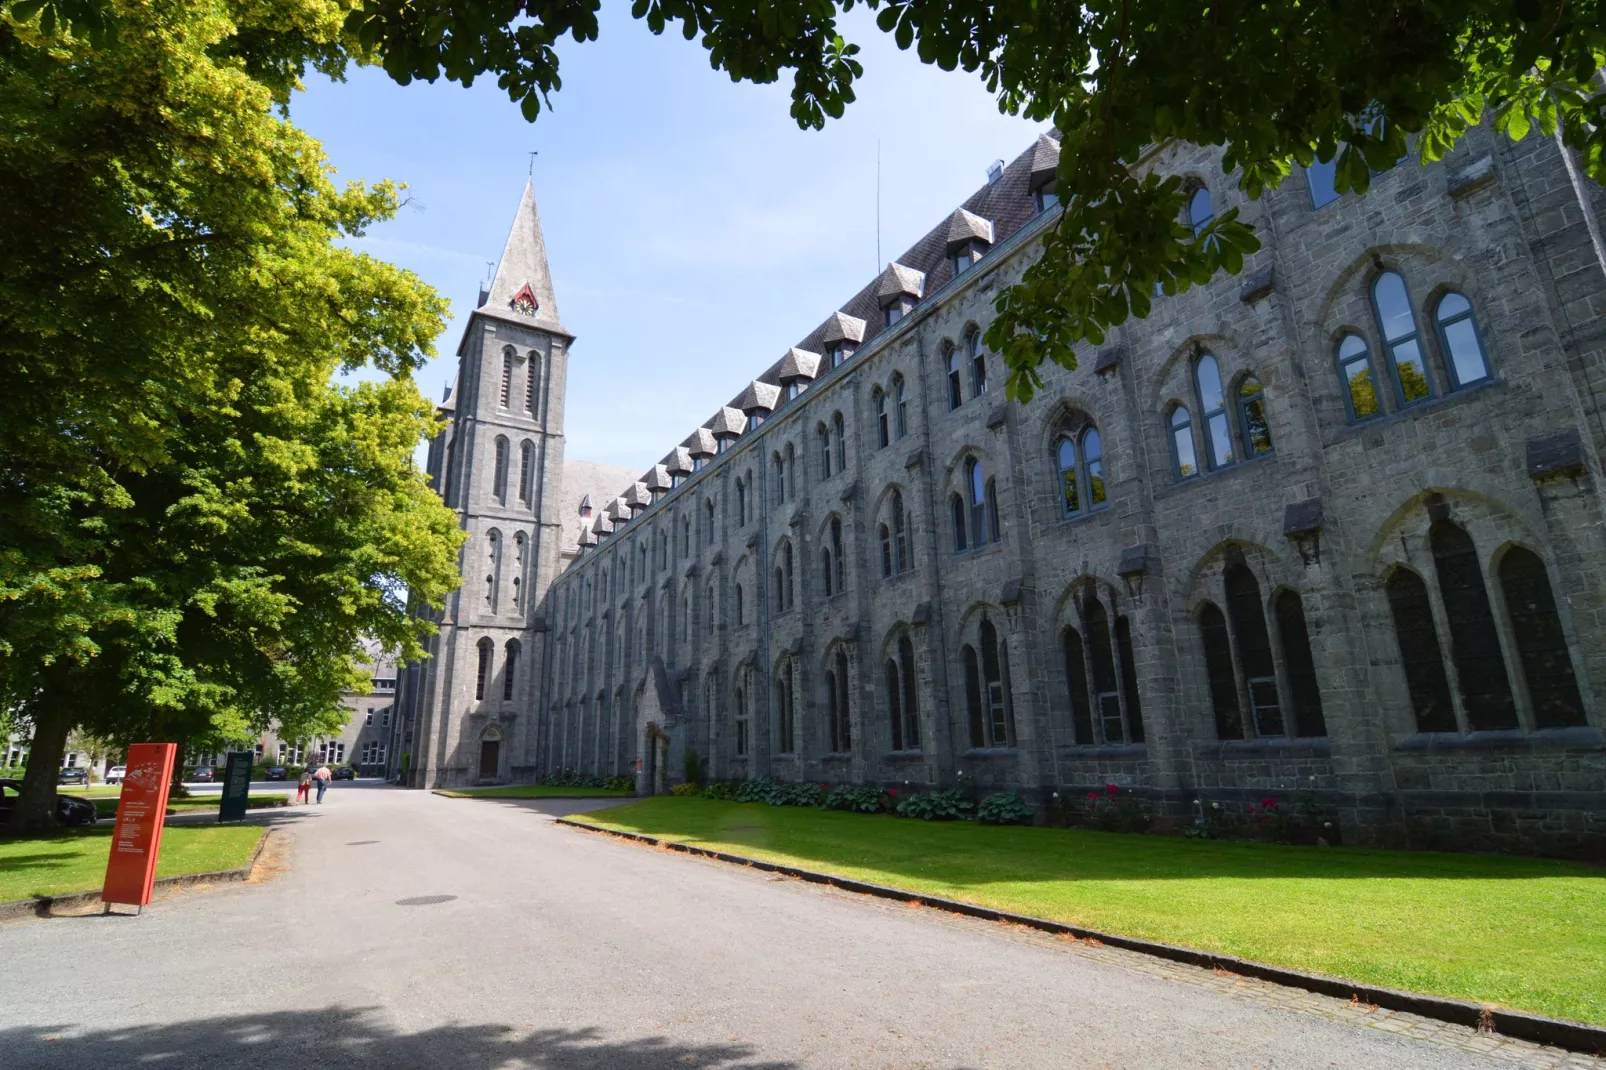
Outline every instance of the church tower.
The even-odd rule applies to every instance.
[[[417,673],[407,783],[423,788],[530,778],[537,763],[537,712],[544,666],[546,625],[541,615],[547,589],[561,564],[564,399],[568,350],[574,340],[559,319],[533,187],[527,184],[494,278],[469,317],[457,349],[459,368],[456,384],[440,409],[448,425],[430,446],[428,471],[469,537],[461,553],[462,585],[448,600],[428,657]]]

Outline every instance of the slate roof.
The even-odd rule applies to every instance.
[[[709,422],[708,428],[716,436],[724,434],[739,436],[747,427],[748,419],[742,410],[728,406],[723,406]]]
[[[632,478],[630,469],[575,459],[566,459],[563,464],[560,509],[561,522],[560,552],[573,552],[579,544],[579,531],[586,526],[596,527],[594,522],[602,520],[599,510],[594,510],[595,521],[579,517],[580,506],[587,501],[593,504],[610,500],[620,487]]]
[[[755,379],[733,403],[733,407],[747,413],[757,410],[769,412],[774,410],[780,398],[780,386]]]
[[[974,240],[979,240],[992,244],[994,231],[992,222],[960,207],[950,216],[948,225],[947,242],[950,247]]]
[[[822,358],[822,354],[792,347],[775,368],[778,381],[799,378],[811,380],[816,377]]]
[[[690,474],[693,470],[692,458],[689,450],[684,446],[678,446],[660,462],[671,474]]]
[[[882,299],[907,295],[918,299],[924,295],[925,274],[896,262],[891,262],[877,281],[877,298]],[[863,326],[862,321],[859,328],[860,336],[851,340],[858,342],[863,340]]]
[[[493,280],[484,301],[468,318],[458,350],[461,355],[479,316],[533,327],[571,337],[561,323],[547,259],[545,244],[532,184],[527,183]],[[533,312],[525,311],[517,299],[527,288],[536,305]]]
[[[839,312],[832,313],[823,326],[820,340],[828,345],[844,341],[851,341],[857,344],[865,339],[866,319]],[[874,311],[879,311],[879,301],[874,307]]]

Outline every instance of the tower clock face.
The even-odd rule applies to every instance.
[[[534,316],[539,309],[539,304],[529,284],[525,283],[514,296],[510,303],[511,308],[518,313],[529,316]]]

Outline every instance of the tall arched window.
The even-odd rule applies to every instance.
[[[796,752],[794,689],[794,675],[791,659],[787,658],[777,673],[776,688],[776,722],[777,736],[775,749],[778,754],[792,754]]]
[[[1190,227],[1197,238],[1214,220],[1215,216],[1211,194],[1207,187],[1201,186],[1190,195],[1188,206],[1188,217]]]
[[[733,710],[735,714],[734,721],[734,749],[736,757],[745,757],[749,751],[749,721],[747,713],[746,694],[742,687],[737,687],[734,692]]]
[[[950,349],[948,357],[948,397],[950,409],[957,409],[962,403],[961,385],[962,381],[961,364],[961,353],[956,349]]]
[[[1350,332],[1340,339],[1335,351],[1338,370],[1349,416],[1354,422],[1377,416],[1381,410],[1374,383],[1367,344],[1359,335]]]
[[[1074,742],[1079,745],[1092,745],[1095,741],[1093,731],[1085,653],[1081,634],[1074,627],[1066,627],[1062,633],[1062,646],[1068,685]]]
[[[966,464],[966,481],[969,498],[969,529],[971,546],[978,547],[997,541],[999,537],[996,489],[994,482],[986,476],[984,468],[976,458],[970,458]]]
[[[1501,647],[1475,546],[1466,531],[1450,521],[1439,521],[1430,528],[1429,539],[1450,634],[1451,647],[1470,728],[1475,731],[1517,728],[1515,705],[1506,673]]]
[[[1290,693],[1294,732],[1299,737],[1318,737],[1327,735],[1321,700],[1320,687],[1310,646],[1309,636],[1300,595],[1284,588],[1274,597],[1273,605]]]
[[[961,553],[967,550],[968,546],[967,537],[967,511],[963,500],[958,493],[950,494],[951,523],[953,527],[954,543],[954,549],[956,553]]]
[[[1490,372],[1471,304],[1465,296],[1458,292],[1448,292],[1439,299],[1435,314],[1441,348],[1445,356],[1452,384],[1457,389],[1489,378]]]
[[[1226,622],[1221,610],[1212,603],[1204,603],[1198,618],[1204,657],[1218,738],[1223,740],[1245,738],[1239,703],[1236,679]]]
[[[829,434],[825,424],[822,422],[817,425],[816,431],[821,478],[825,479],[830,477],[833,472],[833,453]]]
[[[1127,741],[1108,614],[1099,599],[1089,597],[1084,604],[1083,613],[1088,633],[1091,655],[1096,715],[1105,743],[1118,744]]]
[[[499,588],[501,575],[502,553],[501,539],[499,531],[493,529],[487,533],[485,592],[485,606],[488,612],[494,613],[498,611]]]
[[[832,425],[835,448],[835,469],[840,472],[846,470],[845,419],[841,412],[833,413]]]
[[[716,522],[716,509],[712,498],[705,501],[704,511],[705,527],[706,531],[704,540],[707,545],[714,545],[717,539]]]
[[[982,748],[986,746],[988,737],[983,706],[983,697],[979,661],[974,647],[967,644],[962,649],[961,654],[966,692],[966,700],[970,731],[970,740],[972,748]]]
[[[977,398],[987,392],[987,374],[985,354],[981,347],[980,332],[973,331],[968,335],[966,344],[970,359],[972,396]]]
[[[878,387],[873,396],[877,441],[878,448],[885,448],[891,442],[891,430],[887,396]]]
[[[515,612],[521,612],[524,608],[522,582],[526,569],[527,547],[527,537],[524,532],[516,532],[514,538],[515,559],[513,564],[512,587],[512,602]]]
[[[509,455],[509,442],[505,436],[496,436],[494,448],[493,493],[500,503],[505,504],[506,500]]]
[[[1511,547],[1501,559],[1499,577],[1533,711],[1535,727],[1541,729],[1585,725],[1586,719],[1566,640],[1544,564],[1536,554],[1521,547]]]
[[[786,499],[795,501],[797,490],[796,480],[797,464],[796,452],[792,443],[787,443],[786,450],[785,476],[786,480]]]
[[[527,504],[532,498],[534,466],[533,459],[533,443],[529,440],[525,440],[521,443],[520,456],[519,500]]]
[[[518,641],[510,639],[506,644],[503,674],[503,701],[510,701],[514,698],[518,663],[520,652],[520,645]]]
[[[1431,397],[1433,392],[1423,354],[1417,325],[1403,278],[1396,272],[1388,271],[1378,276],[1372,287],[1374,309],[1385,344],[1386,353],[1400,404],[1408,405]]]
[[[982,677],[986,737],[988,746],[1001,747],[1014,745],[1014,728],[1007,667],[1007,654],[999,640],[995,628],[989,619],[983,617],[978,632]]]
[[[478,644],[478,660],[475,693],[475,700],[479,701],[485,698],[487,682],[491,673],[494,646],[492,640],[487,637],[481,639]]]
[[[1249,375],[1241,380],[1238,390],[1238,401],[1239,419],[1246,456],[1255,457],[1270,453],[1273,448],[1263,387],[1255,376]]]
[[[1274,661],[1266,624],[1259,586],[1253,574],[1245,564],[1234,564],[1225,571],[1224,580],[1227,608],[1256,736],[1263,737],[1285,735]]]
[[[1400,566],[1390,573],[1385,583],[1385,592],[1389,602],[1402,664],[1417,726],[1419,732],[1455,732],[1457,728],[1450,688],[1427,589],[1421,577],[1409,569]]]
[[[1190,414],[1186,406],[1178,405],[1173,410],[1170,419],[1170,429],[1174,470],[1178,479],[1185,479],[1197,476],[1198,470]]]
[[[831,749],[833,753],[846,753],[852,750],[851,733],[851,718],[848,664],[845,651],[839,647],[834,660],[834,669],[828,673],[827,685],[831,709]]]
[[[506,348],[503,353],[502,375],[499,396],[499,407],[505,409],[509,408],[512,371],[514,359],[514,351],[510,348]]]
[[[734,586],[734,599],[735,619],[736,625],[741,625],[745,623],[745,616],[744,595],[743,586],[739,583]]]
[[[774,505],[782,505],[785,501],[785,465],[781,453],[777,452],[772,455],[772,470],[773,474],[771,499]]]
[[[1060,483],[1062,511],[1067,517],[1093,511],[1106,505],[1106,486],[1103,474],[1102,445],[1100,436],[1096,428],[1090,426],[1081,433],[1080,443],[1068,433],[1057,442],[1055,454]]]
[[[895,409],[895,437],[900,439],[908,435],[908,410],[907,389],[905,381],[900,375],[893,378],[893,393]]]
[[[889,657],[884,664],[884,681],[891,734],[891,747],[893,751],[904,751],[902,706],[901,699],[901,676],[898,664],[894,658]]]
[[[912,643],[908,636],[900,636],[897,646],[902,688],[903,748],[910,750],[919,749],[921,745],[919,706],[916,684],[916,665]]]
[[[1131,637],[1130,619],[1124,615],[1117,615],[1115,623],[1116,648],[1119,660],[1123,696],[1125,701],[1128,735],[1132,742],[1137,743],[1145,740],[1138,683],[1138,677]]]
[[[705,609],[706,629],[708,633],[712,634],[716,627],[716,613],[715,584],[711,581],[705,586]]]
[[[833,516],[830,526],[830,545],[835,569],[834,582],[831,589],[839,592],[845,589],[845,562],[841,519]]]
[[[1205,353],[1198,358],[1195,367],[1196,386],[1204,424],[1208,463],[1213,470],[1230,465],[1236,460],[1230,424],[1217,362],[1213,355]]]
[[[891,533],[888,523],[881,523],[878,528],[881,559],[881,574],[883,578],[890,578],[894,573],[894,564]]]
[[[835,571],[831,546],[827,545],[821,548],[820,557],[822,588],[826,597],[830,597],[837,593],[834,585]]]
[[[908,540],[907,523],[901,492],[894,491],[891,501],[893,536],[893,558],[894,570],[898,573],[902,573],[910,569],[910,558]]]
[[[748,499],[747,491],[748,479],[739,477],[736,482],[738,528],[746,525],[748,521],[747,513]]]
[[[535,414],[535,401],[539,364],[539,356],[532,352],[529,356],[526,363],[526,381],[523,408],[526,413]]]

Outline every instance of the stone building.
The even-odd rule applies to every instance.
[[[1301,171],[1255,202],[1221,173],[1219,149],[1158,144],[1134,166],[1184,177],[1195,227],[1236,206],[1264,242],[1239,275],[1156,300],[1153,312],[1079,352],[1075,371],[1045,366],[1046,387],[1027,405],[1004,400],[1002,364],[980,344],[999,290],[1017,279],[1055,218],[1056,141],[1042,137],[644,473],[596,497],[575,558],[557,578],[556,530],[579,519],[577,503],[542,497],[535,580],[514,618],[485,616],[421,675],[454,676],[454,730],[439,725],[431,784],[465,768],[464,739],[515,738],[519,776],[560,769],[635,774],[644,792],[680,779],[689,747],[713,776],[939,785],[970,777],[984,790],[1016,786],[1032,801],[1122,784],[1175,822],[1215,803],[1240,813],[1267,793],[1309,792],[1349,840],[1606,855],[1606,515],[1599,496],[1606,364],[1606,198],[1549,139],[1510,142],[1481,127],[1443,164],[1383,172],[1365,197],[1333,195],[1330,166]],[[519,322],[496,287],[468,329],[460,398],[495,384],[501,346],[537,350],[554,374],[542,404],[559,407],[566,334],[556,321]],[[504,547],[474,518],[461,601],[506,606]],[[479,509],[503,464],[481,444],[501,424],[480,399],[474,451]],[[464,503],[466,449],[446,448],[447,501]],[[475,667],[489,697],[470,699]],[[505,685],[504,648],[520,676]]]

